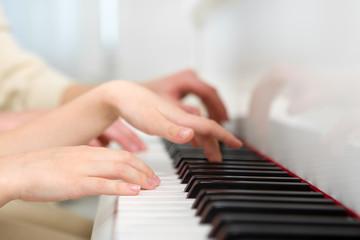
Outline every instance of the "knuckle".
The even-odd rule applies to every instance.
[[[96,189],[97,189],[101,192],[104,192],[106,190],[107,186],[107,182],[103,179],[96,179],[95,183]]]
[[[124,162],[128,164],[133,162],[133,161],[135,157],[131,152],[126,151],[122,151],[121,154],[121,156],[120,156],[123,161]]]
[[[121,162],[117,161],[114,161],[113,165],[113,169],[116,173],[116,175],[121,176],[123,175],[126,170],[126,169],[125,165]]]

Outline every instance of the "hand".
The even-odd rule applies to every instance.
[[[110,141],[114,141],[121,145],[122,146],[124,150],[132,152],[143,151],[147,148],[145,144],[132,130],[130,130],[119,118],[98,137],[92,140],[89,144],[90,146],[103,147],[107,146],[108,145]]]
[[[194,72],[190,70],[186,70],[170,76],[147,82],[142,85],[146,87],[159,95],[164,98],[168,100],[175,105],[190,113],[194,114],[199,115],[199,110],[191,106],[184,105],[180,100],[188,94],[192,93],[198,96],[204,104],[206,108],[210,118],[220,123],[229,120],[225,107],[222,101],[216,91],[216,89],[201,81],[198,77]]]
[[[114,81],[104,85],[106,100],[109,104],[114,106],[115,111],[119,111],[119,115],[136,128],[148,134],[161,136],[175,143],[183,143],[188,142],[193,139],[195,144],[203,147],[205,153],[209,161],[221,161],[221,155],[219,149],[218,140],[233,148],[240,148],[243,144],[231,134],[214,121],[198,116],[187,113],[181,109],[164,100],[152,92],[133,83],[121,81]],[[130,89],[121,93],[116,89]]]
[[[233,148],[239,148],[243,145],[240,141],[214,121],[187,113],[155,94],[151,91],[136,84],[124,81],[113,81],[104,84],[83,95],[63,106],[31,122],[0,135],[0,155],[4,155],[24,151],[39,150],[58,146],[77,145],[87,143],[100,134],[115,121],[120,117],[136,128],[148,134],[161,136],[176,143],[186,143],[195,138],[196,143],[204,148],[204,152],[210,161],[221,161],[221,154],[218,145],[218,140]]]
[[[94,148],[86,146],[79,146],[77,147],[65,147],[35,152],[29,152],[6,156],[0,158],[0,184],[2,191],[0,202],[0,207],[13,199],[20,199],[26,201],[58,201],[79,198],[90,195],[135,195],[139,193],[140,187],[144,189],[154,189],[161,181],[148,166],[129,152],[122,151],[103,148]],[[113,180],[123,180],[121,183]]]

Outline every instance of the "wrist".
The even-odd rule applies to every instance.
[[[62,105],[72,100],[89,91],[95,87],[95,85],[76,84],[72,84],[66,89],[62,96],[61,103],[60,101],[61,105]]]
[[[12,200],[16,199],[15,198],[14,196],[15,196],[12,186],[9,181],[9,178],[7,178],[7,174],[2,174],[2,172],[1,170],[0,172],[0,187],[1,191],[0,196],[0,208]],[[3,168],[3,164],[0,164],[0,168],[2,171]]]
[[[116,81],[111,81],[104,84],[102,84],[100,89],[102,98],[104,103],[111,108],[113,113],[118,117],[123,115],[123,112],[124,108],[123,104],[128,103],[131,101],[131,96],[133,93],[134,88],[136,84],[123,80],[114,80]]]

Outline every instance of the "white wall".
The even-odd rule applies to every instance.
[[[195,68],[205,77],[216,85],[222,85],[225,78],[231,83],[246,73],[262,72],[274,65],[284,62],[290,62],[302,65],[358,66],[359,62],[360,47],[358,43],[360,39],[360,2],[356,0],[218,0],[184,0],[180,1],[160,0],[115,0],[118,10],[118,23],[111,26],[120,41],[111,49],[105,49],[100,40],[99,22],[101,18],[99,14],[99,2],[112,0],[0,0],[12,24],[15,35],[24,47],[39,54],[54,65],[80,80],[89,81],[107,80],[113,78],[125,78],[135,80],[147,79],[189,67]],[[194,15],[204,23],[194,28]]]
[[[162,75],[193,66],[193,48],[194,38],[192,30],[191,20],[189,16],[190,11],[185,1],[153,0],[134,0],[130,1],[126,0],[119,0],[120,36],[120,40],[118,48],[116,51],[116,59],[118,67],[116,71],[117,75],[126,78],[138,80]]]

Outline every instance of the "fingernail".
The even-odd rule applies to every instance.
[[[193,129],[186,128],[182,128],[184,129],[181,129],[178,135],[180,139],[184,139],[186,138],[191,134],[192,130]]]
[[[155,174],[154,179],[155,181],[157,186],[159,186],[161,182],[160,178],[156,175]]]
[[[155,178],[148,178],[148,184],[151,186],[155,187],[157,184]]]
[[[139,192],[140,190],[140,185],[132,184],[128,184],[128,188],[132,191],[135,192]]]

